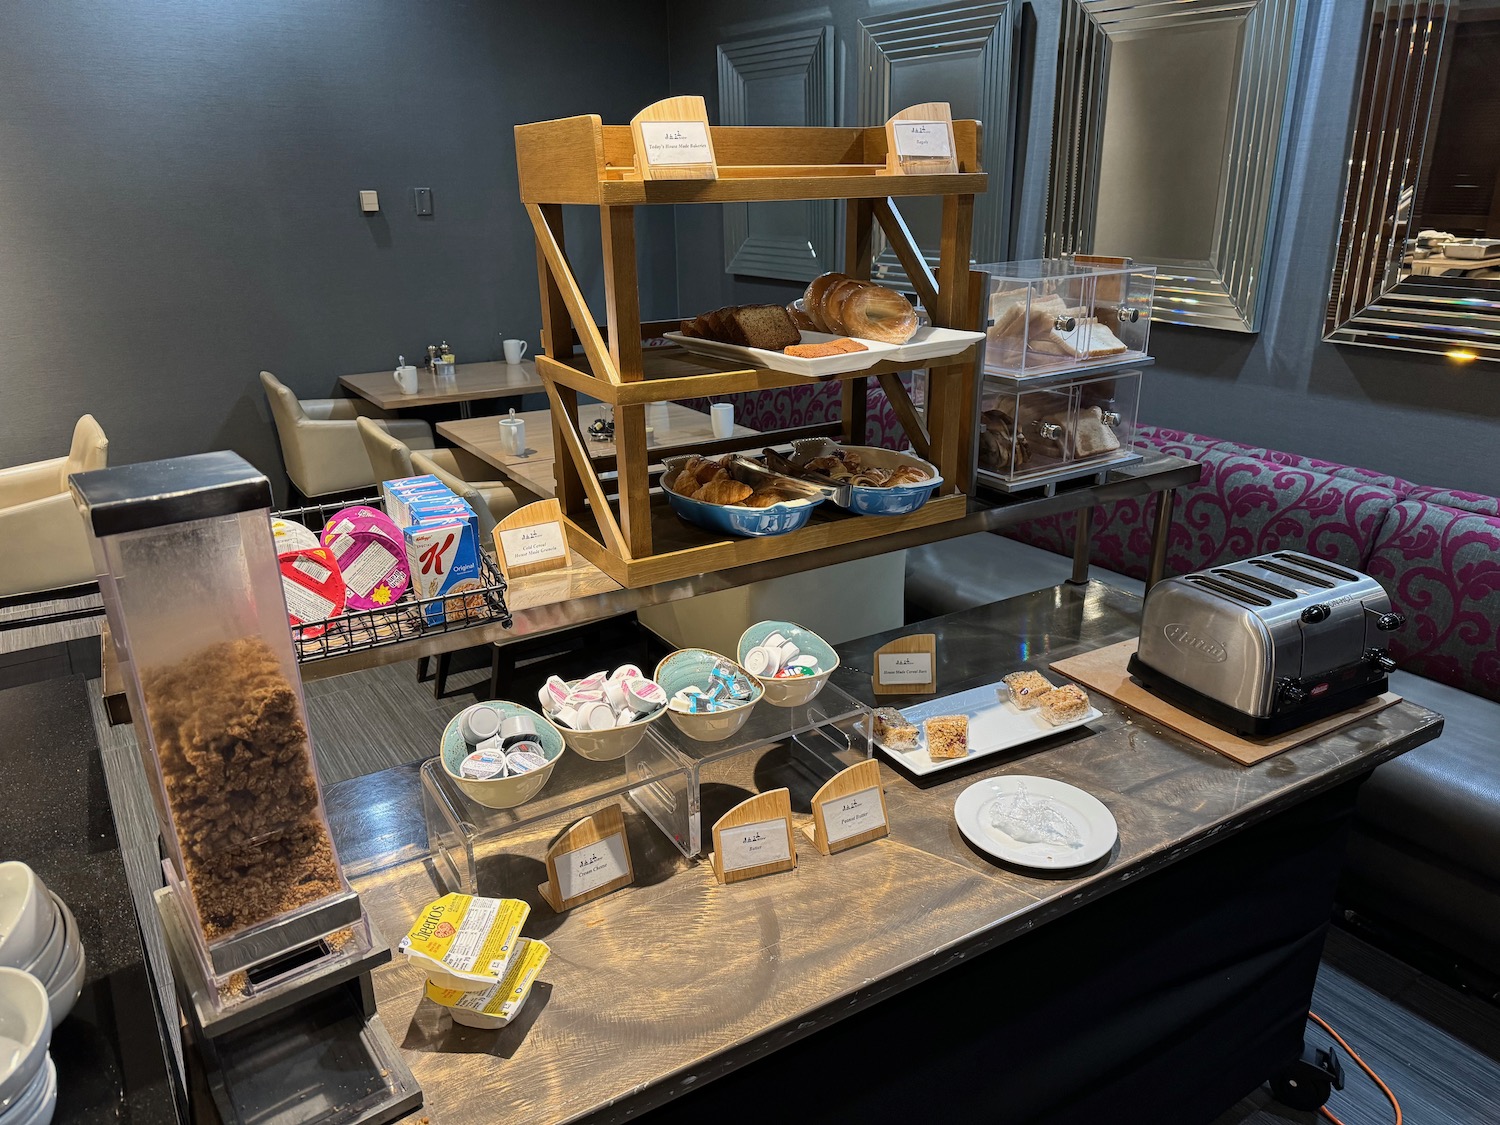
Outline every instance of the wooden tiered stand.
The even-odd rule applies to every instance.
[[[638,587],[958,519],[966,513],[976,418],[976,348],[933,362],[925,428],[897,373],[914,365],[882,363],[842,379],[842,430],[845,442],[863,444],[867,378],[878,378],[916,452],[937,465],[946,483],[922,509],[901,517],[853,516],[826,502],[800,532],[761,538],[722,537],[677,519],[653,484],[646,444],[646,407],[652,403],[793,386],[807,381],[803,376],[703,359],[673,347],[644,347],[643,342],[679,324],[640,322],[635,211],[641,205],[828,199],[846,199],[846,274],[869,278],[877,221],[936,326],[966,328],[976,325],[983,277],[969,269],[974,197],[988,186],[979,166],[980,126],[977,121],[953,121],[958,173],[888,175],[886,128],[711,128],[717,178],[661,179],[641,176],[630,126],[605,126],[596,114],[516,126],[520,193],[537,237],[545,354],[535,361],[550,400],[557,449],[556,484],[572,547],[622,585]],[[562,217],[565,204],[599,208],[606,288],[607,332],[595,323],[565,255]],[[894,206],[896,196],[939,196],[942,200],[941,253],[935,278]],[[579,392],[614,405],[617,458],[612,466],[591,460],[578,424]],[[711,454],[752,444],[739,439],[700,445],[690,451]],[[754,438],[755,449],[789,435],[781,431]],[[674,451],[654,449],[649,456],[658,460]],[[616,469],[612,488],[601,472]]]

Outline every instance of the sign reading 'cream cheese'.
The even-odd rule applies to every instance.
[[[566,902],[630,874],[623,833],[614,833],[603,839],[558,856],[555,860],[558,887],[561,900]]]

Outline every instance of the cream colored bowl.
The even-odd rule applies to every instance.
[[[748,651],[762,644],[767,636],[777,632],[797,646],[801,654],[818,659],[820,671],[816,675],[781,679],[756,677],[764,688],[766,701],[774,706],[788,708],[804,705],[819,694],[839,665],[839,657],[832,647],[815,633],[791,622],[763,621],[748,627],[739,640],[737,648],[739,663],[744,666]]]
[[[758,680],[732,659],[704,649],[683,649],[670,654],[657,665],[653,678],[668,695],[668,716],[682,733],[699,742],[717,742],[730,738],[744,726],[755,706],[764,695],[764,689]],[[752,697],[740,706],[726,710],[697,714],[685,713],[670,709],[670,701],[677,692],[691,686],[706,690],[710,685],[712,668],[717,660],[732,666],[749,681],[752,688]]]
[[[546,784],[565,747],[564,739],[558,728],[538,712],[518,704],[496,700],[481,704],[497,711],[502,719],[523,714],[532,720],[547,761],[546,766],[518,776],[479,780],[459,776],[459,767],[470,751],[459,728],[459,715],[455,715],[448,723],[443,735],[440,757],[445,772],[462,791],[480,805],[497,809],[513,808],[535,797]]]
[[[42,952],[54,924],[55,914],[49,897],[41,881],[26,864],[18,861],[0,862],[0,966],[21,967],[31,962]]]
[[[584,758],[599,762],[613,761],[623,757],[638,745],[645,735],[648,727],[666,713],[667,707],[661,707],[656,711],[627,725],[600,731],[584,730],[575,730],[562,724],[556,724],[567,746]],[[578,680],[568,681],[569,689],[577,686]]]
[[[0,1105],[4,1105],[29,1086],[44,1064],[52,1031],[52,1024],[47,993],[42,983],[20,969],[5,967],[0,969]]]

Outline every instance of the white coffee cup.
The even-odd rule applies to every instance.
[[[713,436],[717,439],[724,439],[730,437],[734,426],[734,408],[732,403],[713,403],[710,408],[712,429]]]
[[[419,388],[417,368],[411,365],[396,367],[394,374],[395,379],[401,392],[408,395],[416,394]]]
[[[506,455],[518,457],[524,455],[526,448],[525,421],[513,414],[500,420],[499,425],[501,450]]]
[[[525,340],[517,339],[505,339],[503,343],[503,350],[506,364],[519,364],[527,353],[528,345]]]

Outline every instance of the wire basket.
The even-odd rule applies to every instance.
[[[479,550],[482,585],[476,590],[432,598],[417,598],[410,588],[392,605],[375,609],[349,611],[324,620],[291,627],[300,664],[498,622],[505,628],[512,628],[513,620],[505,601],[506,582],[487,550]],[[372,497],[276,511],[275,517],[299,523],[320,536],[325,523],[341,510],[358,504],[384,512],[383,498]],[[444,610],[441,622],[430,623],[424,615],[424,609],[442,604]]]

